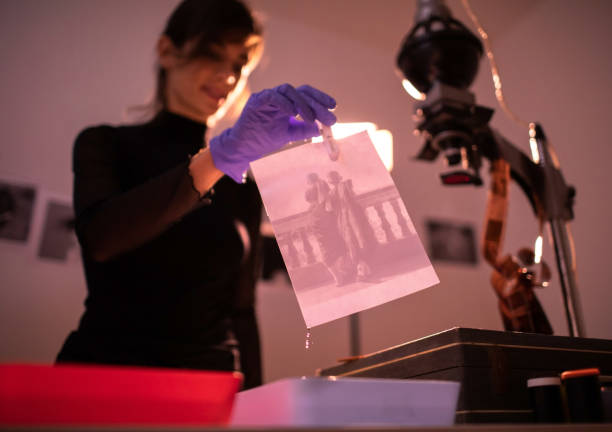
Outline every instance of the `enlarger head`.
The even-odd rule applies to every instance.
[[[421,93],[428,93],[435,81],[461,89],[467,89],[472,83],[476,76],[480,59],[483,53],[483,48],[479,39],[460,22],[452,17],[450,11],[443,0],[419,0],[415,20],[415,25],[403,41],[397,59],[397,66],[405,78]]]
[[[443,0],[419,0],[414,26],[404,40],[397,58],[397,65],[404,78],[403,83],[405,88],[412,96],[421,101],[416,106],[416,132],[425,138],[425,145],[418,155],[417,159],[434,161],[440,153],[444,154],[447,165],[453,170],[441,175],[442,182],[447,185],[482,184],[479,174],[481,163],[474,136],[476,129],[487,125],[493,111],[476,106],[474,96],[468,90],[476,76],[483,49],[481,41],[461,23],[453,17]]]

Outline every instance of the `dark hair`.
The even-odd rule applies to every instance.
[[[183,49],[188,42],[193,44],[186,56],[186,60],[212,56],[211,46],[226,43],[240,43],[247,40],[251,35],[261,35],[261,30],[247,6],[239,0],[183,0],[171,14],[164,29],[163,34],[169,38],[177,49]],[[156,112],[166,107],[166,98],[165,94],[166,82],[166,71],[158,65],[156,89],[152,108]]]

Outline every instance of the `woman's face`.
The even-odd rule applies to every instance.
[[[160,48],[159,55],[160,64],[167,72],[166,90],[167,107],[169,111],[203,122],[218,110],[225,100],[229,92],[234,89],[241,75],[243,67],[247,64],[249,51],[245,44],[237,43],[212,46],[213,57],[207,58],[199,58],[188,60],[171,46],[169,51],[165,53]]]

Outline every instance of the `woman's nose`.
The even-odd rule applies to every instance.
[[[237,81],[238,75],[233,69],[232,67],[222,66],[217,69],[215,76],[216,79],[222,82],[226,85],[231,86],[235,85]]]

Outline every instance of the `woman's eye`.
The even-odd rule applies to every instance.
[[[245,65],[241,63],[239,64],[234,64],[232,69],[235,74],[241,74],[242,70],[244,66]]]

